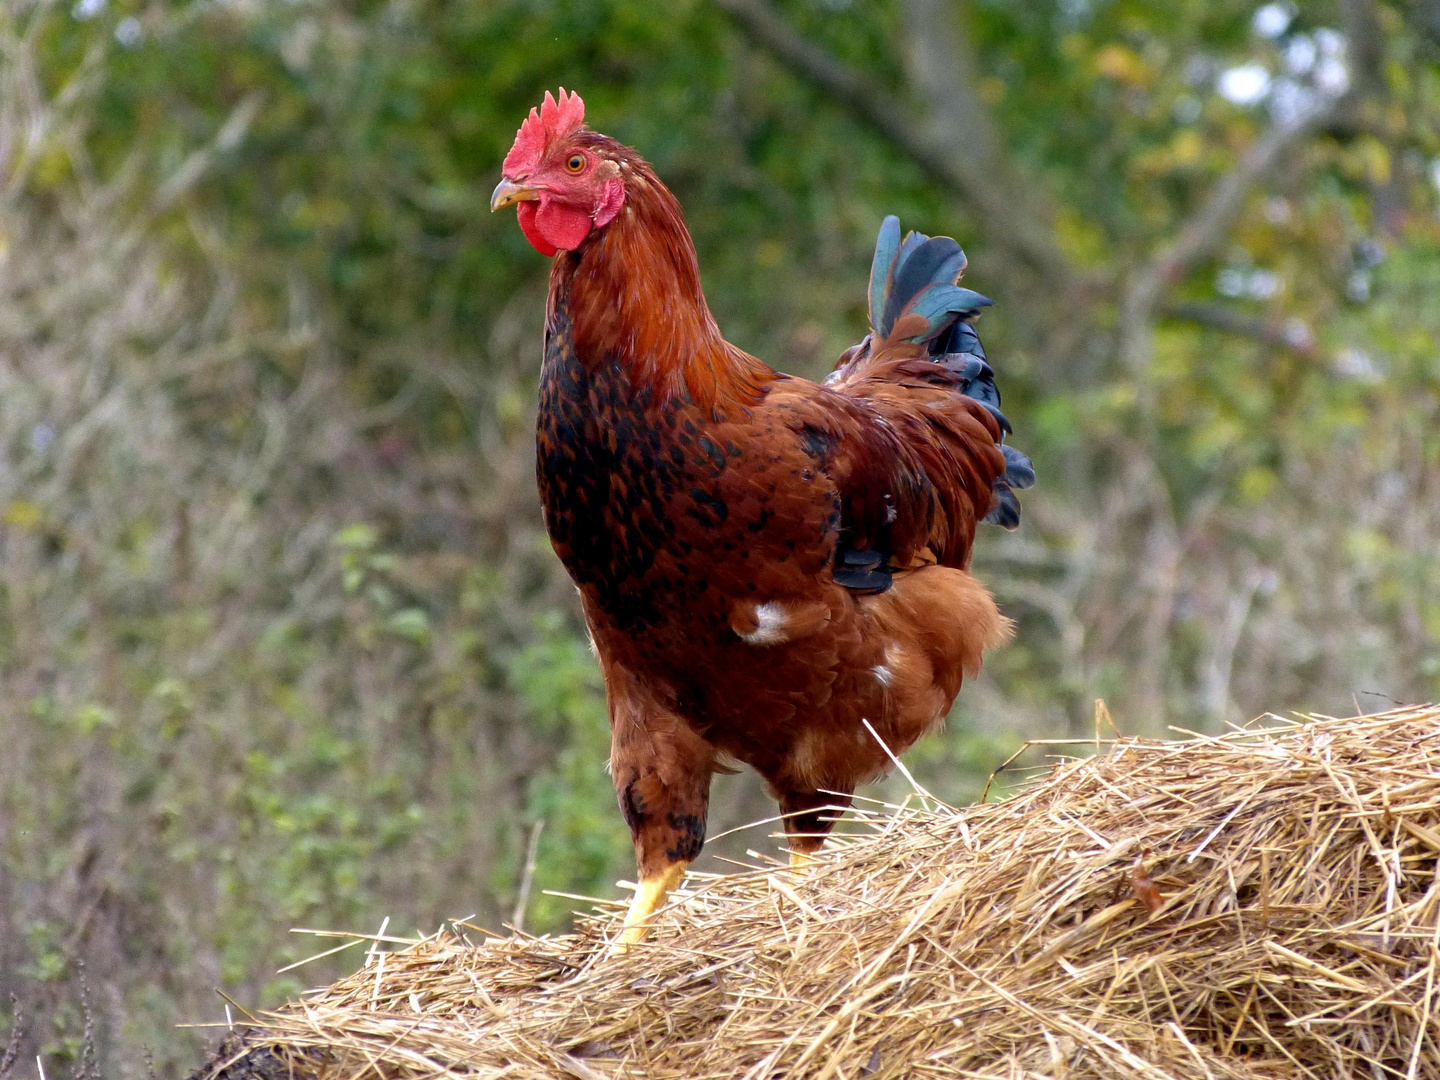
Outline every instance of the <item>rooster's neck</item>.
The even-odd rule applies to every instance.
[[[722,402],[753,403],[760,395],[762,386],[776,376],[770,368],[725,342],[703,296],[695,251],[677,201],[642,161],[626,163],[627,199],[617,217],[573,252],[561,253],[551,274],[549,326],[569,325],[576,358],[589,368],[614,363],[622,367],[631,386],[652,392],[657,401],[683,396],[702,408],[713,408]]]

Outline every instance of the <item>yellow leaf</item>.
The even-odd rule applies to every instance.
[[[41,523],[42,517],[40,509],[33,504],[23,500],[17,500],[10,503],[6,508],[3,515],[3,523],[27,530],[35,528]]]
[[[1098,265],[1104,261],[1106,254],[1104,237],[1098,227],[1086,220],[1076,211],[1066,206],[1056,212],[1055,223],[1056,238],[1062,248],[1077,262],[1090,265]]]
[[[1172,142],[1171,151],[1174,162],[1178,165],[1187,165],[1195,163],[1200,159],[1203,148],[1203,142],[1198,132],[1191,130],[1185,130],[1178,134]]]
[[[1362,156],[1367,175],[1372,182],[1378,184],[1385,184],[1389,182],[1391,174],[1391,161],[1389,151],[1379,140],[1372,137],[1366,137],[1360,141],[1358,149]]]
[[[1101,75],[1132,86],[1145,86],[1151,81],[1152,73],[1148,65],[1134,52],[1121,44],[1113,43],[1100,48],[1094,59],[1095,69]]]
[[[775,240],[766,240],[758,244],[756,249],[755,258],[758,265],[768,268],[778,266],[785,259],[785,249],[783,244]]]
[[[72,176],[72,166],[70,157],[64,146],[55,141],[45,147],[36,160],[32,175],[36,187],[43,190],[52,189],[67,181]]]
[[[1277,481],[1277,475],[1271,470],[1257,465],[1248,469],[1240,476],[1238,484],[1240,496],[1247,502],[1257,502],[1269,496]]]

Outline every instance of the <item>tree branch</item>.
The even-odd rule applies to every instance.
[[[716,0],[720,8],[730,16],[749,39],[795,73],[836,99],[941,183],[959,192],[973,207],[988,239],[1039,273],[1052,277],[1061,290],[1076,275],[1067,257],[1040,223],[1042,219],[1018,194],[1020,189],[1011,169],[997,167],[1001,153],[981,103],[957,72],[965,66],[964,54],[953,50],[960,37],[930,2],[919,4],[914,23],[926,29],[918,36],[924,47],[912,52],[912,69],[917,73],[928,108],[917,109],[792,29],[765,0]],[[932,31],[939,25],[949,42]],[[944,52],[951,54],[947,71]]]
[[[1427,36],[1432,46],[1440,46],[1440,0],[1411,0],[1407,6],[1411,19],[1421,32]]]
[[[197,184],[213,166],[217,158],[234,150],[244,141],[250,125],[264,101],[264,92],[252,90],[235,106],[210,144],[191,153],[177,170],[162,183],[154,198],[154,210],[161,211],[167,209]]]
[[[1256,183],[1271,173],[1289,148],[1321,125],[1333,111],[1333,102],[1316,107],[1291,123],[1273,125],[1243,154],[1240,160],[1218,183],[1208,199],[1182,227],[1176,237],[1151,260],[1146,272],[1155,278],[1157,287],[1175,283],[1211,254],[1223,241],[1243,206],[1245,197]]]
[[[1300,319],[1279,323],[1245,314],[1220,305],[1197,303],[1180,303],[1162,307],[1159,312],[1161,318],[1192,323],[1250,339],[1267,346],[1291,352],[1306,358],[1315,358],[1319,353],[1313,333]]]
[[[908,79],[925,108],[907,111],[916,115],[913,125],[921,136],[952,157],[958,180],[962,169],[970,198],[990,222],[990,227],[1018,239],[1030,253],[1026,260],[1044,272],[1071,277],[1073,268],[1044,225],[1054,219],[1047,199],[1021,176],[1006,152],[988,107],[978,94],[979,69],[965,27],[957,18],[956,6],[939,0],[907,0],[904,6],[908,43],[906,62]]]
[[[1175,237],[1131,276],[1122,301],[1120,354],[1123,364],[1137,374],[1149,366],[1154,311],[1164,290],[1188,274],[1223,243],[1253,186],[1271,173],[1291,146],[1326,122],[1337,106],[1334,99],[1315,104],[1309,111],[1287,123],[1276,123],[1250,146],[1233,168],[1220,179],[1209,197],[1182,226]]]
[[[1353,97],[1366,98],[1384,98],[1388,96],[1384,71],[1385,63],[1385,36],[1374,0],[1345,0],[1340,7],[1346,39],[1346,51]]]

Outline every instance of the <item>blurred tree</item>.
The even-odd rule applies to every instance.
[[[0,9],[0,730],[0,991],[21,993],[33,1022],[25,1046],[61,1069],[81,1052],[77,961],[87,961],[106,1074],[139,1076],[147,1044],[166,1076],[185,1072],[196,1048],[172,1023],[219,1017],[215,986],[248,1006],[270,1004],[351,962],[346,953],[276,977],[274,970],[325,947],[286,934],[293,925],[408,931],[469,914],[496,928],[513,913],[533,822],[544,819],[526,926],[563,928],[569,904],[541,890],[607,895],[630,858],[604,770],[603,704],[569,591],[535,513],[531,432],[546,265],[485,202],[519,120],[547,87],[580,88],[593,126],[638,147],[679,194],[698,245],[707,291],[728,337],[782,368],[815,376],[864,331],[863,285],[880,216],[962,239],[973,285],[1001,301],[983,322],[1018,435],[1042,474],[1020,533],[985,537],[978,562],[1021,632],[963,698],[948,735],[917,747],[917,773],[959,802],[1028,735],[1087,731],[1094,697],[1108,697],[1125,731],[1220,725],[1268,709],[1342,710],[1434,695],[1440,687],[1440,352],[1437,341],[1440,32],[1432,3],[1377,0],[1290,2],[698,0],[419,0],[405,4],[25,0]],[[717,792],[716,827],[760,812],[739,778]]]

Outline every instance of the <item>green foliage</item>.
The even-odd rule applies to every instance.
[[[557,612],[536,618],[533,639],[510,660],[506,670],[540,736],[559,750],[551,761],[529,778],[525,817],[542,822],[533,897],[526,917],[527,927],[538,933],[563,927],[574,909],[574,900],[540,893],[542,889],[584,896],[606,896],[617,877],[633,874],[633,858],[628,831],[617,810],[614,789],[608,773],[609,735],[603,685],[591,651]],[[498,864],[497,886],[508,891],[516,887],[516,870],[526,857],[520,849],[515,862]]]

